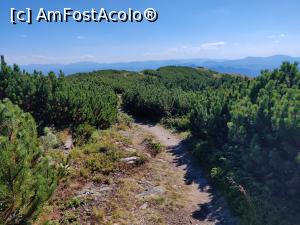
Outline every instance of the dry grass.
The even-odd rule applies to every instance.
[[[102,208],[98,208],[94,207],[93,210],[93,216],[95,217],[96,221],[102,224],[106,221],[104,219],[105,217],[105,213],[103,209]]]
[[[167,153],[163,152],[158,154],[155,158],[149,159],[146,164],[129,166],[125,166],[120,162],[120,158],[137,155],[143,158],[146,151],[149,147],[142,141],[150,136],[137,128],[133,127],[127,130],[134,139],[131,140],[120,133],[120,127],[115,127],[101,132],[96,137],[92,143],[79,147],[74,148],[70,154],[70,174],[62,181],[53,197],[43,211],[40,218],[33,224],[44,224],[48,221],[52,221],[53,225],[60,224],[88,224],[86,223],[107,225],[120,224],[143,224],[152,225],[167,224],[168,218],[178,215],[183,206],[186,205],[183,191],[178,185],[179,175],[170,162]],[[78,197],[78,192],[82,190],[88,183],[94,184],[97,189],[104,187],[110,187],[112,191],[98,197],[88,196],[83,199]],[[167,191],[163,194],[140,199],[136,196],[146,190],[145,187],[139,181],[146,181],[152,184],[154,187],[161,186]],[[128,145],[138,150],[136,153],[128,152],[124,150]],[[158,143],[152,136],[151,143]],[[141,207],[146,204],[148,207]],[[84,204],[80,204],[83,200]]]
[[[80,147],[76,147],[70,152],[69,159],[69,174],[62,179],[53,197],[44,208],[40,217],[34,224],[51,224],[57,221],[61,224],[67,224],[87,221],[94,222],[99,221],[105,218],[104,213],[97,206],[108,199],[100,199],[98,203],[93,199],[86,198],[85,207],[91,211],[93,215],[89,213],[84,212],[84,207],[80,204],[76,204],[82,200],[77,197],[78,193],[87,183],[91,182],[100,185],[115,185],[119,178],[115,178],[115,174],[124,174],[129,170],[134,169],[135,165],[128,167],[123,165],[120,161],[121,158],[140,154],[123,151],[123,148],[130,145],[131,141],[119,133],[117,128],[113,128],[108,130],[99,132],[99,135],[94,138],[93,142]],[[128,216],[125,209],[114,207],[117,209],[111,213],[111,217],[115,218],[119,221],[125,221]],[[128,195],[118,191],[118,197],[126,206],[130,206],[130,200],[126,200]],[[65,130],[59,133],[62,140],[69,135],[69,131]],[[53,152],[54,157],[60,159],[65,155],[61,152]],[[108,201],[112,204],[104,204],[112,208],[113,201]],[[114,205],[119,206],[118,201]],[[125,193],[130,193],[129,189]],[[131,185],[127,184],[128,189]]]
[[[58,137],[61,142],[65,143],[70,135],[71,133],[70,129],[65,129],[59,132],[58,133]]]

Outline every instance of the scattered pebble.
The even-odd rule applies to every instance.
[[[147,209],[148,205],[147,201],[146,203],[145,203],[139,208],[142,210],[143,210]]]
[[[140,159],[139,157],[133,156],[135,157],[130,157],[121,159],[120,161],[125,163],[128,164],[133,164],[137,163]]]

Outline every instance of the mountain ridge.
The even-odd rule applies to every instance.
[[[224,73],[240,74],[252,77],[259,75],[261,70],[268,69],[270,70],[279,67],[281,63],[285,61],[294,62],[300,62],[300,57],[294,57],[286,55],[275,55],[267,57],[247,57],[240,59],[233,59],[229,60],[223,59],[189,59],[167,60],[131,61],[133,62],[105,63],[90,62],[88,61],[66,64],[35,64],[21,65],[20,68],[32,73],[35,70],[45,73],[52,71],[57,73],[61,70],[67,75],[68,75],[80,72],[91,72],[97,70],[101,70],[112,69],[117,70],[140,71],[147,69],[157,69],[166,66],[178,66],[201,67],[205,67],[209,69]]]

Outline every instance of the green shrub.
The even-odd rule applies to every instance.
[[[213,179],[220,179],[222,177],[223,173],[221,168],[212,168],[210,174]]]
[[[59,147],[60,143],[58,140],[57,136],[54,133],[50,128],[46,127],[44,129],[44,136],[41,137],[41,142],[45,150],[54,149]]]
[[[4,100],[0,105],[0,162],[0,220],[6,224],[14,224],[25,223],[38,214],[40,209],[43,204],[52,194],[56,186],[56,174],[48,159],[44,156],[42,151],[39,146],[36,128],[36,124],[30,114],[22,112],[19,107],[15,106],[9,100]]]
[[[90,154],[87,158],[85,163],[87,168],[91,171],[94,172],[101,172],[104,174],[108,174],[117,170],[118,168],[119,163],[118,160],[114,159],[107,155],[103,154]]]
[[[163,147],[161,143],[157,142],[156,142],[151,138],[146,138],[143,142],[148,148],[150,150],[151,154],[155,156],[163,151]]]
[[[161,121],[162,124],[167,127],[167,128],[176,130],[181,132],[188,131],[190,127],[190,121],[187,115],[182,117],[171,117],[163,118]]]
[[[107,128],[116,122],[117,116],[118,99],[112,88],[107,85],[103,85],[88,79],[78,79],[72,76],[68,77],[58,76],[52,72],[47,75],[37,72],[30,74],[20,69],[17,65],[10,67],[5,65],[0,72],[0,93],[1,99],[8,98],[15,104],[19,105],[25,112],[31,112],[35,119],[43,126],[51,125],[53,124],[57,127],[68,127],[71,125],[75,126],[86,123],[96,126],[98,128]]]
[[[70,199],[67,205],[68,208],[77,208],[83,203],[82,200],[78,199],[80,198],[75,197],[71,199]]]
[[[96,130],[96,128],[88,124],[84,124],[80,125],[76,128],[74,133],[75,139],[76,144],[80,146],[81,145],[88,143],[91,139],[93,134]]]
[[[77,217],[78,217],[74,212],[70,211],[66,211],[63,216],[63,217],[60,221],[60,223],[65,225],[66,224],[73,224],[77,221]]]
[[[134,121],[132,117],[122,112],[119,112],[118,117],[118,124],[121,129],[126,130],[126,129],[131,127],[131,126]]]

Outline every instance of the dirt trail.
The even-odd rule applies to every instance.
[[[153,125],[137,123],[135,124],[145,131],[151,134],[163,144],[167,149],[167,169],[179,174],[178,185],[182,187],[188,203],[183,210],[185,218],[181,221],[186,221],[177,224],[186,224],[188,223],[194,225],[198,224],[209,225],[213,224],[224,225],[230,225],[237,224],[236,219],[231,215],[223,198],[211,188],[201,172],[201,170],[186,147],[182,139],[178,136],[170,132],[161,126],[159,125]]]

